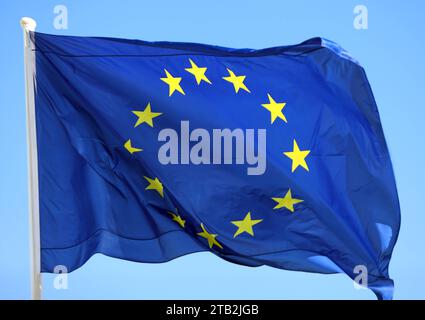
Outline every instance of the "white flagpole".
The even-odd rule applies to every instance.
[[[29,208],[30,248],[31,276],[31,298],[34,300],[40,300],[42,297],[42,286],[40,250],[40,230],[39,207],[38,173],[37,152],[36,128],[35,113],[35,102],[34,98],[35,92],[35,60],[34,43],[31,41],[29,31],[35,31],[36,23],[32,18],[23,17],[20,22],[23,29],[24,37],[24,57],[25,75],[26,109],[27,142],[28,162],[28,180]]]

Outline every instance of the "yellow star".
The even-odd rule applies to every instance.
[[[143,149],[133,147],[131,143],[131,139],[129,139],[125,142],[124,146],[130,154],[134,154],[132,153],[143,151]]]
[[[153,118],[160,116],[163,113],[156,112],[152,112],[150,103],[148,103],[148,104],[144,110],[145,111],[131,111],[139,118],[134,126],[135,127],[139,126],[141,124],[146,122],[150,127],[153,127]]]
[[[253,228],[252,227],[257,224],[261,222],[263,219],[255,220],[251,220],[251,214],[249,211],[243,220],[236,221],[232,221],[230,222],[238,227],[233,237],[235,238],[235,237],[244,232],[248,233],[252,236],[254,236]]]
[[[294,198],[292,198],[291,190],[289,189],[286,194],[284,198],[271,198],[278,203],[273,209],[275,209],[286,208],[292,212],[294,212],[294,205],[298,203],[303,202],[303,200]]]
[[[161,197],[164,197],[163,189],[163,185],[162,184],[159,180],[158,178],[152,179],[148,177],[144,176],[144,177],[149,183],[149,185],[144,189],[147,190],[155,190],[159,193]]]
[[[185,227],[185,223],[186,221],[182,219],[182,217],[181,216],[170,211],[167,212],[172,216],[172,220],[176,222],[183,228]]]
[[[235,92],[238,93],[239,89],[242,89],[250,93],[250,90],[245,86],[244,81],[246,77],[247,76],[236,76],[233,71],[228,68],[227,69],[228,73],[229,71],[229,76],[227,77],[223,77],[223,79],[233,84],[234,86]]]
[[[199,67],[190,59],[189,59],[191,66],[191,68],[185,68],[186,71],[194,75],[196,79],[196,81],[198,85],[200,84],[202,80],[210,84],[212,84],[210,80],[206,77],[205,73],[207,70],[207,68],[205,67]]]
[[[182,88],[181,89],[180,83],[182,79],[181,77],[173,77],[165,68],[164,70],[167,76],[164,78],[160,78],[161,80],[169,85],[169,96],[171,96],[176,90],[182,94],[185,95],[185,93]]]
[[[211,248],[215,245],[222,249],[223,249],[222,245],[216,240],[217,234],[211,234],[208,232],[206,230],[203,224],[201,222],[201,227],[203,231],[204,232],[197,233],[197,235],[204,238],[208,240],[209,247]]]
[[[291,152],[284,152],[284,154],[292,160],[292,172],[294,172],[298,166],[302,166],[305,170],[309,171],[309,169],[305,160],[305,159],[310,152],[310,150],[300,150],[297,143],[295,139],[294,138],[293,145],[293,151]]]
[[[271,123],[273,124],[276,119],[278,118],[282,119],[287,124],[287,120],[285,116],[282,112],[282,111],[286,104],[285,102],[279,103],[275,102],[275,101],[269,93],[268,95],[269,103],[261,105],[269,111],[270,111],[271,115]]]

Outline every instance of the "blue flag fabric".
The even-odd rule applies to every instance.
[[[399,231],[400,213],[393,171],[376,104],[363,68],[335,43],[319,38],[312,39],[298,45],[277,47],[260,50],[234,49],[191,43],[153,42],[107,38],[63,36],[30,33],[35,45],[36,69],[36,109],[41,237],[41,264],[43,272],[53,272],[56,265],[65,265],[70,272],[81,266],[95,253],[138,262],[164,262],[189,253],[209,251],[226,260],[248,266],[266,265],[278,268],[323,273],[342,272],[372,289],[379,298],[392,299],[393,283],[388,274],[388,265]]]

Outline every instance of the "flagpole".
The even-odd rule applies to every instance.
[[[26,110],[27,143],[28,163],[28,184],[29,218],[30,262],[31,266],[30,270],[31,282],[31,298],[34,300],[40,300],[42,297],[42,286],[40,250],[40,230],[39,207],[38,173],[37,150],[35,112],[35,102],[34,98],[35,92],[35,61],[34,44],[30,37],[30,31],[35,31],[36,23],[32,18],[24,17],[20,21],[24,35],[24,56],[25,78]]]

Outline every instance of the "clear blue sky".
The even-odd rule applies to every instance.
[[[425,188],[425,143],[425,83],[422,77],[425,73],[423,33],[425,29],[425,2],[420,0],[401,1],[353,0],[237,1],[83,1],[27,1],[13,0],[1,4],[0,18],[0,155],[0,299],[29,298],[29,268],[27,202],[27,180],[22,33],[18,20],[23,16],[30,16],[37,20],[37,30],[44,33],[103,36],[140,39],[200,42],[225,46],[258,48],[297,43],[314,36],[321,36],[339,43],[353,55],[365,68],[377,101],[385,133],[392,157],[402,210],[402,228],[390,268],[390,274],[395,281],[395,299],[424,299],[425,271],[425,212],[424,208]],[[122,299],[194,299],[198,298],[223,299],[375,299],[369,290],[355,290],[350,279],[344,275],[324,275],[285,271],[266,267],[252,268],[235,265],[222,260],[208,252],[186,256],[164,264],[141,264],[95,255],[86,265],[69,275],[68,290],[53,289],[53,275],[44,275],[44,298],[49,299],[109,298]],[[358,4],[366,5],[369,11],[369,30],[357,30],[353,28],[353,7]],[[55,30],[53,26],[54,7],[60,3],[68,7],[68,30]]]

